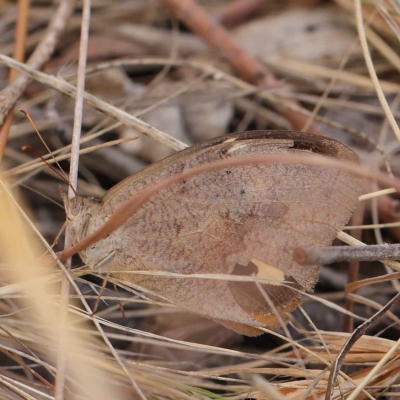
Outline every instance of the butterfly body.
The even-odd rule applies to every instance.
[[[302,291],[312,291],[317,280],[319,266],[302,266],[293,261],[292,252],[298,245],[321,246],[330,245],[349,218],[361,193],[361,185],[358,179],[343,171],[297,164],[254,164],[217,169],[188,178],[159,191],[120,227],[104,239],[80,253],[81,258],[92,268],[104,272],[111,268],[112,276],[144,288],[165,298],[177,306],[215,320],[241,333],[252,335],[258,334],[257,326],[277,327],[276,311],[284,316],[299,304]],[[211,162],[248,155],[267,154],[315,153],[359,163],[358,156],[345,146],[333,140],[300,132],[253,131],[229,135],[194,146],[165,159],[126,179],[107,192],[101,201],[78,198],[74,200],[81,212],[69,218],[74,243],[95,231],[120,207],[136,194],[155,183],[169,178],[180,172]],[[172,274],[168,276],[135,274],[131,271],[159,271]],[[218,279],[191,277],[192,274],[214,274]],[[233,280],[241,276],[247,277],[247,281]],[[222,279],[221,275],[231,276],[231,280]],[[249,279],[257,279],[262,283],[258,285]]]

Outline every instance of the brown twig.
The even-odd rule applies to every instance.
[[[337,234],[336,238],[340,240],[348,245],[353,246],[367,246],[366,244],[353,237],[342,231],[341,231]],[[400,262],[396,261],[382,259],[378,261],[386,266],[388,266],[395,271],[400,272]]]
[[[220,51],[237,73],[245,80],[257,86],[264,87],[279,86],[279,83],[275,77],[267,68],[239,46],[228,31],[220,24],[194,0],[161,0],[175,15],[179,19],[189,27],[194,32],[200,36],[206,43]],[[283,106],[282,113],[291,123],[294,129],[300,129],[307,124],[307,118],[302,114],[287,107]],[[322,133],[314,126],[310,126],[310,132],[317,133]],[[294,103],[292,100],[288,102]]]
[[[59,6],[50,22],[45,35],[28,60],[26,64],[35,69],[39,69],[50,57],[53,52],[58,41],[65,28],[67,22],[74,9],[75,1],[73,0],[61,0]],[[19,75],[13,82],[0,92],[0,124],[4,122],[5,117],[23,92],[30,79],[27,75]]]
[[[382,318],[392,305],[396,303],[400,298],[400,293],[395,296],[370,318],[355,329],[346,342],[343,346],[331,368],[331,373],[329,377],[326,393],[325,400],[329,400],[332,399],[332,396],[335,385],[335,382],[340,369],[346,355],[350,350],[357,340],[361,338],[365,333],[368,328],[374,324],[381,318]]]
[[[378,245],[358,246],[340,246],[318,247],[300,247],[295,250],[293,258],[297,262],[303,265],[324,265],[342,261],[366,261],[389,260],[396,260],[400,259],[400,244],[382,244]]]
[[[29,0],[18,0],[18,10],[16,28],[15,43],[15,47],[13,57],[14,59],[22,62],[24,60],[25,52],[26,40],[28,23],[29,5]],[[3,125],[1,126],[0,131],[0,161],[1,161],[8,138],[9,133],[14,113],[13,107],[8,113]],[[9,75],[9,82],[12,82],[18,76],[18,72],[11,68]]]

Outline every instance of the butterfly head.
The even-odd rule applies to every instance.
[[[101,202],[93,198],[87,198],[76,196],[70,200],[66,194],[62,194],[66,214],[70,231],[71,245],[75,244],[94,232],[105,222],[101,212]],[[112,235],[91,245],[79,253],[83,261],[92,269],[103,269],[113,257],[113,250]]]

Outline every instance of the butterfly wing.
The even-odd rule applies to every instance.
[[[275,313],[289,311],[299,304],[302,290],[311,291],[317,280],[318,266],[301,266],[292,260],[293,249],[300,245],[322,246],[331,244],[337,233],[348,220],[357,202],[361,187],[359,179],[342,171],[296,164],[279,164],[275,165],[249,165],[217,170],[201,174],[162,190],[148,201],[121,229],[122,240],[118,244],[113,270],[119,278],[136,284],[163,296],[178,306],[218,321],[248,335],[254,334],[254,326],[275,327],[278,323]],[[209,162],[246,155],[259,154],[314,152],[356,162],[359,158],[351,150],[336,141],[304,133],[256,131],[228,136],[201,144],[170,157],[118,185],[103,200],[103,210],[108,215],[131,196],[160,179],[165,179],[179,172]],[[131,270],[172,272],[183,277],[137,275],[125,272]],[[243,276],[249,279],[245,282],[224,279],[221,274],[233,277]],[[193,277],[192,274],[213,274],[215,279]],[[254,276],[263,283],[248,281]]]

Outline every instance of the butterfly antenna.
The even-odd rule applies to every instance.
[[[28,112],[24,110],[20,110],[27,118],[30,122],[35,130],[39,138],[44,146],[59,168],[60,170],[66,178],[67,180],[67,176],[56,159],[53,155],[52,152],[43,138],[36,126],[33,120]]]
[[[24,110],[20,110],[27,118],[30,122],[35,130],[39,138],[46,149],[57,165],[61,173],[52,166],[40,155],[36,149],[31,146],[27,145],[22,147],[22,150],[28,150],[35,154],[38,157],[69,186],[77,196],[76,192],[70,183],[65,172],[63,170],[57,160],[52,153],[52,152],[43,138],[36,126],[33,120],[28,112]]]

